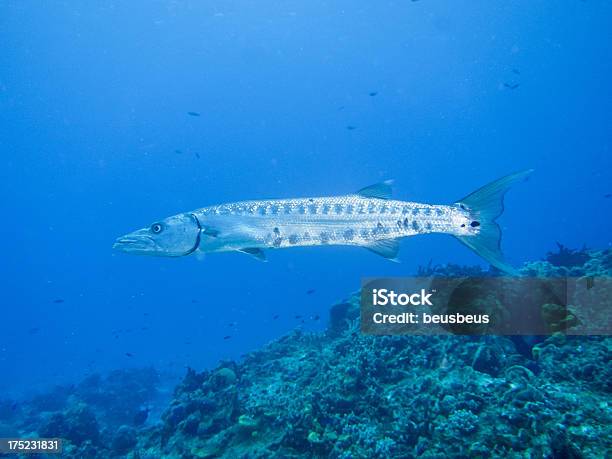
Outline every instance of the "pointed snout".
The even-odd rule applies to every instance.
[[[142,229],[117,238],[113,245],[113,249],[128,253],[141,254],[148,254],[156,251],[157,247],[156,243],[150,235],[148,229]]]

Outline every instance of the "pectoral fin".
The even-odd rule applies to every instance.
[[[262,249],[256,248],[244,248],[242,249],[238,249],[238,251],[252,256],[259,260],[259,261],[266,262],[267,260],[265,254]]]
[[[384,239],[372,242],[364,246],[364,247],[373,252],[394,262],[399,262],[397,257],[399,250],[399,239]]]

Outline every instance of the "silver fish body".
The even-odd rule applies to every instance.
[[[240,251],[264,260],[264,250],[304,246],[339,245],[362,246],[389,259],[396,259],[400,238],[428,233],[443,233],[452,235],[497,268],[509,274],[516,274],[515,270],[504,261],[500,247],[501,231],[495,220],[503,213],[503,198],[511,185],[526,178],[533,171],[527,170],[498,179],[451,205],[432,205],[390,199],[391,189],[389,181],[367,187],[354,194],[332,197],[245,201],[206,207],[172,216],[117,239],[113,247],[124,252],[145,255],[178,257],[200,252]]]
[[[394,239],[435,232],[456,235],[467,235],[478,232],[478,228],[470,226],[471,221],[468,211],[456,206],[423,204],[404,201],[362,197],[358,195],[345,196],[236,202],[203,208],[193,212],[202,226],[218,229],[218,234],[200,245],[200,249],[209,252],[234,251],[248,247],[263,249],[327,245],[347,245],[375,247],[377,241]]]

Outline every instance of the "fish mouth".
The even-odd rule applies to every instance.
[[[156,252],[158,248],[156,243],[150,236],[143,234],[139,234],[137,232],[118,237],[113,245],[113,249],[126,253],[145,254],[151,254]]]

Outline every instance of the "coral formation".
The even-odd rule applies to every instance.
[[[612,454],[612,412],[609,405],[612,388],[612,337],[569,337],[557,334],[545,339],[457,336],[369,336],[359,333],[359,298],[356,294],[332,307],[326,333],[295,331],[246,356],[241,362],[221,362],[217,368],[200,372],[189,369],[158,424],[139,426],[126,422],[138,405],[151,396],[155,383],[135,383],[125,372],[106,378],[90,378],[71,391],[60,391],[54,397],[37,399],[17,413],[6,403],[0,403],[0,429],[20,418],[20,434],[30,432],[68,439],[64,457],[193,458],[387,458],[490,457],[597,458]],[[611,275],[611,251],[589,251],[583,265],[556,264],[558,259],[527,264],[523,272],[535,275]],[[484,275],[479,269],[441,266],[421,270],[438,275]],[[34,417],[34,406],[44,414]],[[119,404],[132,412],[122,414]]]

